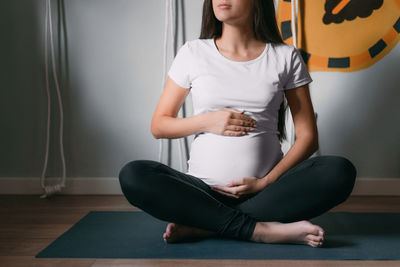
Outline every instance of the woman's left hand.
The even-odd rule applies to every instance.
[[[233,180],[225,186],[214,185],[210,187],[212,188],[212,189],[222,194],[236,198],[238,198],[243,195],[245,194],[249,194],[256,193],[264,189],[267,185],[265,179],[263,179],[255,177],[244,177],[244,178]]]

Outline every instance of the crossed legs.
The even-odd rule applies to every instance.
[[[286,242],[301,243],[317,246],[323,238],[319,233],[323,228],[306,221],[327,211],[346,200],[353,188],[356,175],[356,170],[353,164],[344,157],[336,156],[318,156],[306,160],[298,164],[285,173],[276,181],[258,193],[243,196],[238,199],[223,195],[213,190],[199,178],[175,170],[164,164],[150,160],[137,160],[127,163],[121,170],[119,176],[122,191],[129,202],[133,205],[159,219],[172,222],[168,224],[164,238],[167,242],[179,240],[184,236],[192,235],[199,236],[210,236],[217,235],[249,241],[264,242]]]

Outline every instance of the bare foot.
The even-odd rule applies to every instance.
[[[251,240],[256,242],[273,243],[291,243],[304,244],[309,245],[313,247],[321,247],[324,240],[324,236],[325,232],[320,226],[312,224],[312,223],[306,220],[295,222],[290,223],[272,222],[257,222],[256,226],[252,235]]]
[[[188,240],[195,238],[206,237],[216,236],[218,234],[217,233],[210,231],[205,230],[198,228],[188,226],[174,223],[168,223],[167,227],[166,228],[166,232],[163,234],[163,238],[166,243],[176,243],[181,241]]]

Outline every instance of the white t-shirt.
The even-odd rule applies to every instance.
[[[191,146],[187,173],[201,179],[209,185],[225,185],[233,180],[245,177],[255,177],[262,178],[282,159],[283,155],[278,137],[278,112],[284,96],[283,90],[295,88],[312,82],[310,75],[300,54],[293,45],[266,43],[266,47],[258,57],[249,61],[234,61],[227,58],[219,52],[213,38],[187,41],[178,51],[167,74],[181,87],[191,89],[194,115],[222,109],[228,107],[240,110],[245,110],[244,114],[256,120],[257,124],[254,130],[242,136],[227,136],[204,132],[196,134]]]

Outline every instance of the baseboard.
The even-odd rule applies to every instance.
[[[121,195],[122,193],[119,182],[117,177],[75,177],[75,178],[66,178],[66,187],[61,190],[63,191],[56,194],[71,195]],[[386,196],[400,196],[400,177],[398,178],[357,178],[354,188],[351,195],[360,195],[375,196],[379,195]],[[44,192],[40,185],[40,179],[37,177],[0,177],[0,194],[19,194],[24,195],[43,194]],[[60,178],[46,178],[46,185],[51,185],[59,183]]]

